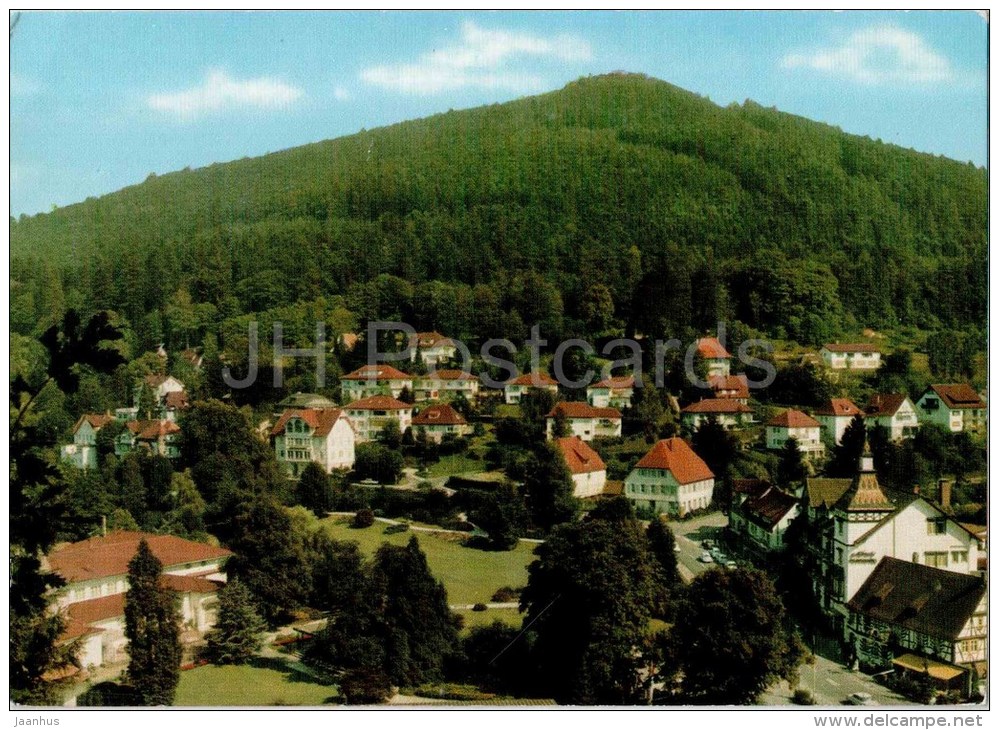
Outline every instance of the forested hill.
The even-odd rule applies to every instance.
[[[722,315],[774,334],[815,342],[858,326],[984,327],[987,293],[987,175],[983,169],[864,138],[749,102],[723,107],[667,83],[638,75],[613,74],[579,80],[558,91],[503,104],[444,114],[254,158],[153,177],[119,192],[11,223],[13,329],[32,330],[63,306],[116,309],[136,330],[161,328],[172,338],[168,312],[178,297],[203,313],[202,333],[236,315],[339,295],[357,317],[408,315],[453,335],[483,335],[512,321],[542,320],[563,332],[607,331],[621,326],[653,333],[703,328]],[[497,310],[489,327],[463,314],[462,302]],[[420,285],[436,304],[419,309]]]

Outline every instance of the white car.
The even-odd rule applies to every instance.
[[[850,694],[847,698],[847,703],[852,705],[871,706],[877,704],[869,693],[865,692],[857,692]]]
[[[710,553],[704,550],[699,557],[698,560],[703,563],[714,563],[713,559]]]

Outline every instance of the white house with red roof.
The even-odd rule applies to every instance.
[[[817,458],[822,456],[824,452],[824,446],[821,440],[821,425],[817,420],[798,410],[790,409],[772,418],[766,425],[766,438],[767,448],[773,450],[779,450],[783,448],[788,439],[793,438],[797,441],[798,448],[806,458]]]
[[[394,398],[398,398],[404,389],[413,390],[413,377],[391,366],[384,364],[364,365],[352,372],[341,377],[341,389],[343,402],[349,402],[373,396],[388,395]]]
[[[865,421],[868,429],[878,427],[886,429],[890,439],[896,441],[914,436],[918,430],[919,424],[915,406],[905,394],[895,393],[891,394],[872,394],[865,409]]]
[[[113,532],[107,535],[55,547],[44,560],[44,566],[66,582],[52,597],[54,606],[65,615],[66,623],[60,642],[77,641],[79,646],[77,657],[83,668],[122,663],[127,660],[127,642],[124,632],[124,613],[125,595],[128,588],[128,564],[137,551],[140,540],[146,539],[152,553],[163,565],[163,584],[177,593],[182,642],[189,644],[196,642],[217,620],[217,590],[225,583],[224,562],[232,553],[226,549],[173,536],[136,532]]]
[[[426,366],[433,367],[440,363],[449,361],[454,358],[457,352],[457,348],[453,340],[433,330],[433,332],[417,333],[410,338],[409,343],[411,361],[415,362],[418,356]]]
[[[732,357],[716,337],[705,337],[697,340],[697,352],[705,362],[707,366],[708,377],[728,376],[730,372],[730,362]]]
[[[704,509],[710,505],[714,486],[714,475],[708,466],[683,439],[675,437],[657,442],[636,465],[625,480],[625,495],[637,509],[677,516],[683,516],[695,510]]]
[[[72,428],[73,444],[64,445],[61,449],[61,458],[71,463],[78,468],[82,469],[97,468],[96,436],[101,429],[115,420],[112,416],[104,414],[83,414]]]
[[[375,440],[379,433],[389,424],[395,424],[403,435],[412,425],[413,406],[386,395],[380,395],[363,398],[350,403],[343,408],[354,430],[357,443]]]
[[[981,396],[968,384],[935,384],[929,386],[916,403],[919,420],[939,425],[951,432],[984,432],[987,421],[987,407]]]
[[[115,441],[115,455],[123,456],[137,449],[144,449],[152,454],[172,458],[178,458],[180,454],[178,441],[181,429],[175,422],[164,419],[157,420],[145,420],[129,421],[125,423],[125,428],[118,436]]]
[[[289,477],[298,477],[307,464],[315,462],[321,465],[327,473],[335,469],[348,469],[353,467],[355,454],[355,432],[343,410],[338,408],[286,409],[270,431],[277,460]]]
[[[875,370],[881,365],[881,354],[879,349],[876,345],[868,343],[857,343],[849,344],[831,343],[823,346],[820,350],[819,354],[825,365],[831,369],[868,370]]]
[[[726,398],[707,398],[684,407],[681,411],[681,422],[694,431],[713,417],[722,426],[727,429],[736,429],[751,424],[753,420],[753,412],[749,407],[738,400]]]
[[[447,404],[436,404],[423,407],[412,419],[412,427],[415,435],[423,431],[430,440],[440,443],[448,434],[457,438],[470,434],[472,429],[465,418],[451,406]]]
[[[587,387],[587,400],[590,405],[597,407],[610,407],[622,409],[630,407],[635,385],[635,377],[627,376],[610,377]]]
[[[523,397],[532,390],[544,390],[557,395],[558,391],[558,383],[546,373],[536,372],[519,376],[506,383],[504,387],[504,399],[506,404],[519,404]]]
[[[767,552],[783,550],[784,546],[784,536],[787,529],[800,511],[800,499],[771,485],[763,485],[758,493],[736,493],[729,517],[729,524],[732,531],[747,539],[749,543]]]
[[[749,396],[748,377],[744,374],[737,374],[724,376],[720,375],[711,377],[708,380],[709,386],[713,392],[715,398],[735,399],[744,405],[748,405]]]
[[[574,487],[574,495],[579,498],[593,497],[602,494],[606,483],[606,466],[598,453],[586,443],[576,436],[555,439],[555,444],[562,455],[572,476]]]
[[[820,424],[823,430],[832,440],[835,445],[840,444],[844,432],[852,420],[857,416],[863,417],[864,413],[849,398],[833,398],[823,404],[820,408],[816,409],[813,415]]]
[[[429,373],[425,376],[416,378],[413,392],[415,401],[436,400],[451,400],[461,396],[471,403],[475,402],[479,396],[480,382],[478,377],[458,369],[441,369]]]
[[[620,437],[622,427],[622,413],[615,408],[599,408],[592,406],[585,402],[559,402],[546,416],[546,432],[548,440],[553,437],[556,418],[560,416],[565,418],[572,434],[587,442],[598,437]]]

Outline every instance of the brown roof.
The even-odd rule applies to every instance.
[[[375,365],[366,365],[348,374],[341,377],[341,380],[361,380],[365,381],[376,380],[412,380],[412,376],[402,372],[394,367],[384,364],[377,364]]]
[[[578,474],[604,471],[607,467],[597,452],[577,436],[557,438],[554,442],[561,452],[572,474]]]
[[[417,415],[413,417],[412,423],[413,427],[422,426],[447,425],[467,425],[467,420],[451,406],[446,404],[428,406],[420,411]]]
[[[343,414],[340,408],[328,408],[314,409],[306,408],[304,409],[288,409],[283,412],[271,431],[271,436],[277,436],[283,433],[288,421],[295,417],[304,421],[314,432],[314,437],[324,437],[328,435]]]
[[[360,338],[358,334],[352,333],[343,333],[340,338],[345,350],[350,351],[356,346]]]
[[[895,415],[907,399],[905,394],[892,393],[894,394],[874,394],[871,396],[865,411],[867,415],[876,417],[881,416],[889,417]]]
[[[616,496],[624,494],[624,482],[617,480],[607,480],[603,489],[602,494],[608,496]]]
[[[209,580],[202,576],[192,575],[180,575],[164,574],[161,581],[163,585],[171,590],[182,593],[212,593],[218,591],[220,587],[219,583]]]
[[[95,622],[111,619],[124,615],[124,611],[126,592],[115,594],[74,603],[69,605],[66,610],[72,621],[87,626]]]
[[[932,636],[951,641],[956,640],[977,609],[986,592],[985,581],[980,577],[931,567],[885,556],[847,604],[849,609],[875,620],[899,626],[919,634]]]
[[[623,417],[621,413],[618,409],[608,407],[600,408],[592,406],[585,402],[577,401],[567,401],[556,404],[552,410],[547,414],[546,418],[555,418],[557,413],[562,413],[567,419],[584,418],[599,418],[619,420]]]
[[[708,398],[689,405],[682,409],[681,413],[729,414],[750,413],[753,412],[749,407],[732,398]]]
[[[634,376],[626,376],[610,377],[590,386],[592,388],[621,389],[633,388],[635,383]]]
[[[186,391],[172,391],[167,393],[164,399],[164,403],[167,408],[171,410],[183,410],[189,408],[190,405]]]
[[[874,353],[879,352],[879,348],[876,345],[868,343],[859,343],[847,344],[834,343],[830,344],[826,344],[822,347],[827,351],[837,353],[853,353],[857,352]]]
[[[147,441],[153,441],[166,436],[179,433],[181,429],[175,422],[163,419],[161,420],[150,420],[130,421],[126,422],[125,426],[138,440]]]
[[[153,554],[163,564],[164,569],[188,563],[219,559],[233,555],[226,549],[173,536],[129,531],[119,531],[55,548],[48,556],[49,567],[69,582],[74,582],[126,574],[129,562],[136,553],[140,540],[145,538]]]
[[[815,415],[840,417],[862,415],[862,411],[849,399],[845,398],[833,398],[826,402],[818,409],[814,411]]]
[[[637,464],[636,468],[659,469],[671,472],[676,481],[681,484],[686,484],[713,478],[714,476],[707,464],[680,438],[674,437],[657,442]]]
[[[709,378],[709,387],[716,393],[716,397],[723,398],[749,399],[748,378],[743,374],[723,376],[720,375]]]
[[[522,375],[506,383],[506,385],[519,385],[539,387],[546,386],[556,386],[559,384],[546,373],[542,372],[535,372]]]
[[[412,408],[412,405],[401,401],[386,395],[378,395],[360,399],[345,406],[345,410],[408,410]]]
[[[419,379],[423,380],[477,380],[476,376],[459,369],[444,369],[438,370]]]
[[[772,488],[759,495],[748,498],[742,505],[741,508],[748,519],[768,530],[777,525],[793,508],[797,503],[797,499],[793,496],[774,488]]]
[[[806,481],[806,488],[810,507],[814,509],[820,507],[831,509],[852,485],[852,478],[842,478],[808,477]]]
[[[986,406],[977,392],[968,384],[935,384],[929,386],[951,410],[960,409],[982,409]]]
[[[83,424],[85,422],[89,423],[94,430],[98,430],[114,420],[113,416],[102,414],[83,414],[72,428],[72,433],[76,433]]]
[[[732,491],[736,494],[746,494],[750,496],[759,496],[766,492],[771,487],[771,483],[767,479],[751,478],[744,479],[732,479]]]
[[[437,346],[453,346],[453,341],[438,332],[434,331],[430,332],[417,333],[411,337],[409,342],[411,347],[429,348]]]
[[[803,428],[820,427],[819,422],[799,410],[790,409],[776,416],[766,423],[766,426],[793,428]]]
[[[168,380],[171,376],[163,374],[150,374],[145,376],[144,381],[149,387],[154,389],[158,387]]]
[[[728,359],[732,357],[730,353],[723,347],[717,338],[713,337],[707,337],[697,340],[697,351],[703,357],[709,359]]]

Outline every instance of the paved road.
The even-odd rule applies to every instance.
[[[854,671],[821,656],[816,656],[815,664],[803,666],[800,671],[799,688],[812,692],[818,706],[833,706],[842,707],[845,699],[854,692],[867,692],[877,705],[890,707],[915,704],[879,684],[871,677],[858,671]],[[759,704],[770,705],[786,705],[791,704],[792,691],[785,681],[766,690]]]
[[[681,549],[677,555],[680,572],[684,580],[688,582],[696,575],[715,566],[711,564],[699,562],[698,558],[704,550],[701,546],[701,541],[705,539],[718,540],[727,524],[727,517],[720,512],[714,512],[684,521],[672,521],[669,525],[675,536],[677,545]]]

